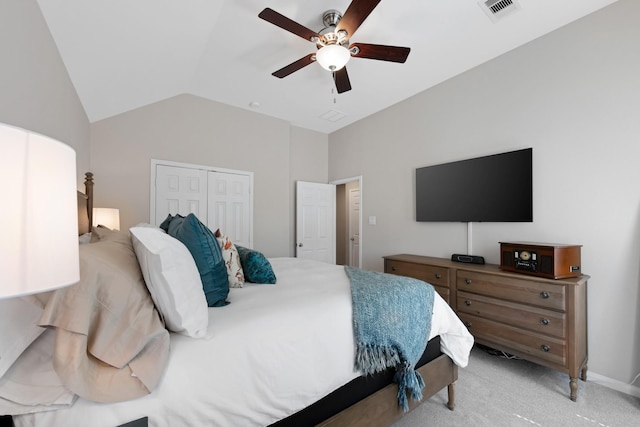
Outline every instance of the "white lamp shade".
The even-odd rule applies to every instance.
[[[0,212],[2,235],[0,239],[0,298],[19,296],[41,292],[73,284],[79,281],[79,260],[77,214],[76,160],[75,151],[69,146],[47,137],[0,123],[0,181],[3,185],[4,205]]]
[[[332,44],[334,45],[327,45],[319,49],[316,55],[317,62],[324,68],[329,71],[337,71],[343,68],[350,59],[350,54],[348,49],[340,45]]]
[[[119,230],[120,228],[119,209],[111,208],[93,208],[93,214],[92,221],[95,226],[101,225],[106,227],[112,230]]]

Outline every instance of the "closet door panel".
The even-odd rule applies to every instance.
[[[208,176],[208,226],[214,231],[218,228],[231,239],[234,244],[251,248],[251,180],[249,175],[209,171]]]
[[[178,214],[185,216],[193,212],[202,222],[206,221],[207,215],[207,171],[203,170],[163,165],[156,165],[155,193],[156,199],[154,224],[157,225],[161,224],[169,214],[173,215]]]

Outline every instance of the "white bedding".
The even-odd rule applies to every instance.
[[[71,408],[15,417],[15,426],[97,426],[113,427],[148,415],[150,426],[214,425],[219,426],[265,426],[302,409],[359,375],[353,370],[354,358],[350,286],[343,267],[293,258],[271,258],[271,263],[278,280],[276,285],[256,285],[247,283],[244,288],[230,289],[228,306],[209,309],[208,337],[204,339],[195,339],[172,333],[170,357],[167,369],[158,387],[149,395],[132,401],[104,404],[78,399]],[[436,292],[430,338],[440,334],[442,351],[462,367],[466,366],[473,339],[456,315]]]

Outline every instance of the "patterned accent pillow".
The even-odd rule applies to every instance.
[[[229,285],[224,261],[219,244],[210,229],[200,222],[194,214],[189,214],[186,218],[180,215],[170,216],[159,226],[171,236],[181,241],[187,248],[193,257],[199,272],[208,307],[217,307],[229,304],[226,300],[229,292]]]
[[[243,246],[236,246],[238,252],[240,257],[240,261],[245,275],[245,279],[247,282],[263,284],[276,284],[276,278],[271,265],[266,257],[258,251],[242,247]]]
[[[228,236],[221,233],[219,229],[215,231],[215,236],[220,246],[225,263],[230,287],[233,288],[240,288],[244,286],[245,279],[243,270],[238,253],[237,249]]]

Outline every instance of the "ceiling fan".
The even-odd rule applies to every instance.
[[[342,93],[352,89],[345,65],[351,57],[362,58],[404,63],[409,55],[410,48],[384,45],[360,43],[349,44],[352,36],[381,0],[353,0],[343,15],[336,10],[329,10],[323,13],[324,28],[318,32],[313,31],[302,25],[269,8],[265,8],[258,16],[264,20],[290,32],[306,40],[316,44],[317,51],[306,56],[272,73],[274,77],[283,78],[316,61],[324,68],[332,73],[337,92]]]

